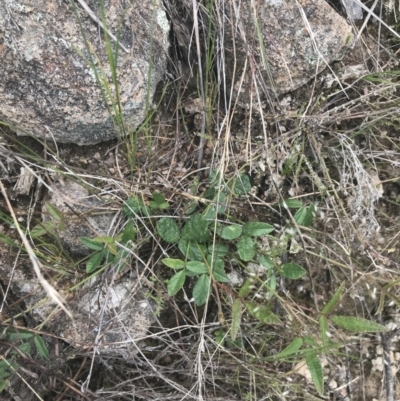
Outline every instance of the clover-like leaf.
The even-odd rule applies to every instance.
[[[185,282],[186,277],[185,270],[182,270],[177,273],[173,275],[170,279],[168,283],[168,295],[170,296],[174,296],[183,286]]]
[[[208,274],[209,271],[205,263],[197,261],[188,261],[186,265],[187,270],[188,270],[193,273],[198,274]]]
[[[163,260],[162,258],[162,263],[168,267],[169,267],[176,270],[182,269],[185,267],[185,263],[183,260],[170,258],[164,258]]]
[[[162,217],[157,223],[157,231],[163,240],[169,243],[175,243],[179,241],[180,237],[180,231],[178,226],[174,219],[167,217]]]
[[[104,255],[104,253],[102,252],[96,252],[89,258],[86,264],[86,273],[89,274],[96,270],[100,265],[103,259]]]
[[[40,358],[45,359],[47,359],[49,356],[49,351],[44,341],[41,336],[37,335],[35,335],[34,338],[34,343],[40,357]]]
[[[237,246],[237,251],[239,255],[240,258],[244,261],[248,261],[252,260],[255,254],[255,245],[253,241],[250,237],[246,236],[244,236],[238,241]]]
[[[193,289],[193,297],[197,306],[200,306],[204,304],[207,300],[209,296],[210,290],[210,278],[208,275],[204,274],[199,277]]]
[[[243,234],[247,236],[260,236],[269,234],[275,230],[275,229],[272,225],[262,222],[249,222],[244,225],[243,230]]]
[[[196,241],[199,243],[204,243],[208,240],[210,235],[208,227],[208,221],[202,215],[198,214],[194,214],[189,218],[184,227],[182,233],[182,238],[186,240],[192,241]]]
[[[286,263],[282,265],[282,269],[280,273],[283,277],[290,279],[298,279],[302,277],[302,276],[306,274],[306,270],[304,268],[297,264],[293,263]]]

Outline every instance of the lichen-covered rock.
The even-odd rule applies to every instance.
[[[220,15],[226,15],[223,45],[225,60],[225,73],[228,83],[234,85],[235,92],[239,94],[242,101],[248,101],[252,89],[256,84],[260,91],[281,94],[296,89],[309,81],[325,68],[332,61],[339,57],[343,48],[352,41],[351,26],[324,0],[264,0],[256,2],[233,2],[225,6]],[[251,77],[256,76],[256,83]]]
[[[107,108],[113,109],[109,94],[101,90],[96,78],[95,69],[99,78],[108,84],[114,103],[117,99],[106,49],[105,32],[89,15],[78,1],[38,0],[1,0],[0,5],[0,53],[1,63],[0,86],[0,119],[12,124],[19,132],[53,140],[81,144],[92,144],[114,138],[125,133],[115,129],[114,121]],[[124,131],[132,131],[143,122],[148,106],[148,101],[152,99],[157,84],[164,75],[169,44],[168,39],[170,26],[160,0],[151,1],[127,0],[109,0],[105,6],[105,15],[108,31],[120,39],[121,47],[118,53],[117,68],[120,103],[126,126]],[[99,0],[84,0],[96,17],[102,19]],[[115,41],[110,38],[113,51],[117,48]]]
[[[70,281],[67,277],[49,281],[66,300],[68,308],[72,314],[73,320],[69,319],[55,304],[51,302],[29,266],[20,265],[14,268],[0,261],[0,272],[3,283],[8,286],[16,297],[23,299],[27,310],[35,323],[46,322],[46,328],[60,336],[77,349],[81,351],[87,351],[96,346],[96,352],[104,356],[131,356],[137,353],[140,339],[144,338],[151,325],[154,321],[155,303],[144,295],[139,279],[133,272],[121,277],[111,273],[94,277],[81,288],[73,292],[69,292]],[[54,271],[49,269],[44,272],[48,278]],[[79,277],[77,273],[75,280]]]

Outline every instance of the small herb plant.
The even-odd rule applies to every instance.
[[[129,263],[129,254],[136,238],[137,230],[134,220],[135,216],[139,215],[149,217],[153,211],[167,209],[169,205],[162,193],[154,193],[151,200],[147,206],[140,197],[129,197],[123,208],[123,212],[128,219],[123,231],[114,237],[106,236],[100,236],[93,238],[81,237],[80,239],[83,244],[94,252],[89,258],[86,263],[86,273],[90,274],[98,270],[100,266],[111,265],[117,266],[117,272],[121,271],[128,267]]]
[[[0,360],[0,394],[8,385],[11,377],[20,367],[17,361],[17,359],[20,353],[29,356],[36,350],[38,356],[42,359],[49,359],[49,351],[43,338],[39,335],[25,330],[15,329],[11,327],[7,327],[0,335],[0,340],[15,343],[15,349],[11,351],[8,355]]]
[[[231,338],[234,342],[240,327],[243,305],[248,313],[263,323],[280,324],[280,319],[271,311],[271,304],[275,294],[278,275],[290,279],[299,279],[306,273],[305,269],[294,263],[280,263],[280,257],[285,251],[291,235],[285,235],[282,241],[282,246],[266,250],[262,243],[262,237],[277,239],[270,235],[275,231],[275,227],[265,222],[253,221],[242,223],[218,220],[218,216],[227,216],[227,205],[230,197],[244,195],[251,190],[250,178],[245,174],[225,182],[218,173],[212,172],[209,179],[211,186],[204,194],[204,198],[210,201],[204,211],[193,213],[194,207],[190,208],[192,214],[180,229],[176,218],[164,217],[157,222],[157,232],[165,242],[177,245],[182,258],[166,258],[161,261],[168,267],[176,271],[168,282],[168,294],[173,297],[183,288],[188,278],[197,277],[191,294],[197,306],[201,306],[208,300],[212,286],[217,287],[230,281],[225,271],[227,263],[233,259],[245,270],[249,271],[250,276],[239,290],[232,305],[232,317]],[[297,225],[310,226],[314,217],[314,205],[306,207],[299,201],[289,200],[285,206],[298,209],[294,217]],[[261,278],[250,271],[250,264],[256,264],[262,268],[268,279]],[[251,296],[255,289],[262,290],[268,294],[262,302],[255,301]]]

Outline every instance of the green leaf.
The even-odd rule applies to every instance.
[[[244,261],[251,261],[255,254],[255,245],[253,241],[250,237],[246,236],[244,236],[238,241],[237,246],[237,251],[239,255],[240,258]]]
[[[239,238],[242,234],[243,228],[239,225],[232,225],[234,224],[223,227],[222,229],[217,230],[217,234],[221,236],[224,239],[229,240],[233,240]]]
[[[193,273],[198,274],[207,274],[210,272],[209,271],[205,263],[197,261],[190,261],[186,263],[187,270],[188,270]]]
[[[322,315],[320,315],[319,318],[319,322],[321,337],[324,348],[326,348],[327,347],[329,338],[328,337],[328,321],[326,316]]]
[[[220,244],[215,244],[208,246],[208,252],[211,256],[213,253],[214,257],[223,257],[227,255],[229,251],[227,246]]]
[[[216,281],[221,282],[228,282],[230,281],[226,274],[224,269],[225,263],[223,259],[219,257],[214,257],[211,255],[207,255],[207,262],[208,264],[211,268],[213,272],[213,277]]]
[[[245,174],[243,174],[236,178],[234,182],[233,191],[235,194],[240,196],[243,195],[247,194],[251,189],[251,184],[249,176]]]
[[[56,228],[56,224],[53,222],[45,222],[39,224],[33,228],[30,232],[31,237],[34,238],[38,238],[44,235],[53,233],[55,228]]]
[[[105,244],[115,244],[115,239],[112,237],[105,235],[103,236],[99,236],[93,239],[96,241],[98,241]]]
[[[104,247],[104,245],[100,242],[98,240],[92,239],[85,237],[80,237],[80,241],[88,248],[97,251],[101,251]]]
[[[35,335],[34,338],[34,342],[39,355],[41,359],[47,359],[49,356],[49,352],[47,347],[44,341],[41,336],[37,335]]]
[[[21,330],[8,330],[8,336],[7,336],[10,341],[22,340],[31,339],[33,336],[33,334],[29,332]]]
[[[178,226],[174,219],[166,217],[162,217],[157,223],[157,231],[161,238],[168,243],[175,243],[179,241],[180,237],[180,231]]]
[[[130,197],[126,202],[123,207],[123,211],[126,216],[128,217],[132,217],[138,214],[143,207],[144,207],[144,203],[142,199],[137,197]]]
[[[254,278],[248,278],[245,282],[240,289],[238,294],[240,298],[244,298],[248,296],[254,288],[254,282],[255,284]]]
[[[311,375],[312,380],[319,395],[322,396],[324,388],[323,371],[321,363],[318,357],[314,351],[308,351],[305,356],[306,356],[306,363]]]
[[[197,201],[194,201],[190,202],[185,206],[184,207],[183,213],[186,215],[189,215],[193,213],[196,209],[198,205],[198,203]]]
[[[260,236],[269,234],[275,230],[275,228],[269,224],[261,222],[247,222],[243,227],[243,235],[250,236]]]
[[[0,360],[0,371],[1,373],[0,378],[2,377],[9,376],[9,374],[15,372],[19,367],[19,366],[16,362],[16,361],[10,358],[11,359],[4,359]]]
[[[64,214],[54,206],[51,204],[47,202],[45,203],[45,207],[51,216],[56,220],[60,222],[64,221]]]
[[[260,304],[253,301],[246,301],[245,304],[246,308],[250,315],[251,315],[260,321],[260,322],[270,324],[282,324],[282,322],[277,315],[276,315],[271,311],[269,306]]]
[[[207,249],[205,245],[203,244],[197,244],[196,242],[192,241],[187,241],[183,239],[181,239],[178,244],[179,249],[185,257],[186,258],[193,261],[200,261],[200,262],[204,260],[207,253]]]
[[[222,268],[220,265],[215,265],[213,271],[213,276],[216,281],[221,282],[230,282],[230,280],[226,274],[226,273],[224,270],[223,266],[222,264]],[[223,263],[223,261],[221,262]]]
[[[178,269],[182,269],[185,267],[185,263],[183,260],[177,259],[168,258],[164,258],[163,260],[162,258],[162,263],[168,267],[178,270]]]
[[[309,207],[305,207],[305,206],[301,207],[296,213],[294,217],[295,220],[297,224],[303,226],[307,227],[311,226],[312,223],[315,215],[315,205],[312,203]]]
[[[303,344],[303,341],[300,337],[296,338],[283,350],[273,357],[276,358],[280,358],[289,356],[295,354],[299,351]]]
[[[302,277],[302,276],[306,274],[306,270],[302,267],[301,266],[294,263],[286,263],[282,265],[282,270],[280,271],[280,275],[286,278],[291,279],[298,279]]]
[[[136,231],[135,226],[133,221],[129,221],[124,228],[123,232],[122,233],[121,243],[124,245],[125,245],[130,241],[135,241],[136,235]]]
[[[322,314],[327,315],[331,313],[336,307],[338,303],[340,300],[342,294],[345,287],[345,282],[343,282],[339,287],[331,299],[325,306],[321,312]]]
[[[208,227],[208,222],[202,215],[198,214],[193,214],[186,223],[183,229],[182,234],[182,238],[186,240],[192,241],[196,241],[200,243],[205,243],[209,238],[210,233]]]
[[[209,187],[202,195],[202,197],[209,200],[213,200],[217,192],[215,188],[216,187]]]
[[[292,209],[297,209],[302,207],[303,205],[303,204],[300,200],[296,199],[285,199],[284,202],[285,203],[287,208]],[[277,205],[283,206],[283,202],[279,202],[279,204]]]
[[[168,283],[168,295],[170,296],[174,296],[183,286],[185,282],[186,277],[185,270],[182,270],[175,274],[171,277]]]
[[[0,241],[8,245],[15,246],[16,246],[16,243],[8,236],[2,233],[0,233]]]
[[[89,274],[96,270],[100,265],[102,261],[104,256],[103,252],[96,252],[89,258],[86,264],[86,273]]]
[[[208,179],[212,187],[219,186],[224,183],[223,179],[221,177],[221,172],[217,170],[211,170]]]
[[[219,191],[220,192],[216,192],[216,193],[212,199],[214,202],[210,205],[207,208],[205,213],[204,214],[204,218],[208,220],[214,220],[217,216],[218,214],[222,214],[226,212],[227,206],[227,200],[226,202],[227,197],[226,193]]]
[[[153,200],[149,202],[149,204],[150,208],[155,209],[159,209],[164,210],[162,209],[167,209],[169,206],[168,202],[166,201],[164,195],[161,193],[154,193],[153,196]]]
[[[386,327],[375,322],[361,318],[349,316],[340,316],[334,315],[336,316],[331,316],[331,320],[337,325],[347,330],[359,333],[374,332],[384,332],[388,330]]]
[[[209,205],[206,209],[203,215],[204,215],[204,218],[209,221],[212,221],[216,219],[218,212],[217,214],[217,209],[216,205]]]
[[[214,333],[215,342],[220,345],[223,345],[224,341],[224,340],[226,336],[225,332],[222,330],[216,330]]]
[[[209,296],[210,290],[210,276],[204,274],[199,277],[193,289],[193,297],[197,306],[200,306],[204,304],[207,300]]]
[[[151,215],[151,208],[148,206],[143,206],[141,209],[141,211],[142,215],[146,217],[150,217]]]
[[[18,349],[26,355],[29,355],[31,351],[31,346],[29,342],[24,342],[26,343],[22,343],[19,347],[18,345]],[[18,355],[17,354],[17,352],[15,351],[12,351],[12,355]],[[15,352],[15,354],[13,353]]]
[[[270,257],[265,256],[261,254],[258,254],[257,258],[261,265],[267,269],[268,270],[272,269],[274,266],[274,264]]]
[[[2,379],[2,377],[0,377],[0,393],[7,388],[9,384],[9,380],[5,379]]]
[[[242,311],[242,305],[241,301],[238,297],[233,303],[232,308],[232,322],[230,335],[233,342],[236,338],[240,328],[241,323]]]
[[[155,202],[160,205],[166,202],[164,195],[161,193],[154,193],[152,197],[154,202]]]

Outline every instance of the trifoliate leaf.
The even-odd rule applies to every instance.
[[[130,197],[125,203],[123,207],[123,211],[126,216],[128,217],[132,217],[139,213],[142,208],[144,207],[144,203],[142,199],[137,197]]]
[[[193,241],[189,241],[182,239],[178,242],[178,247],[186,259],[194,261],[203,261],[206,256],[207,252],[207,247],[203,244],[199,244]]]

